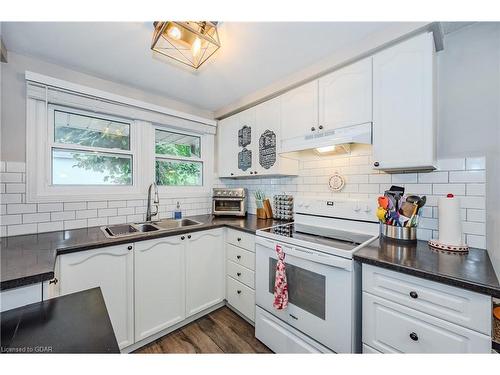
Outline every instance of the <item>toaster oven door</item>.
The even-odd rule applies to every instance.
[[[244,199],[240,198],[213,198],[213,213],[216,215],[230,215],[241,216],[245,215],[245,203]]]

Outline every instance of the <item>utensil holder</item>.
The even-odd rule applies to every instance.
[[[380,234],[384,237],[399,241],[412,242],[417,242],[417,227],[413,226],[414,227],[403,227],[388,225],[384,223],[380,223]]]

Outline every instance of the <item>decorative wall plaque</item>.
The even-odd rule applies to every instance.
[[[260,137],[259,142],[259,163],[263,168],[268,169],[274,165],[276,161],[276,137],[275,133],[267,129]]]
[[[238,154],[238,168],[243,171],[245,171],[250,168],[251,168],[252,164],[252,151],[245,148],[243,148]]]
[[[329,179],[329,180],[328,184],[330,189],[335,192],[339,192],[343,189],[345,185],[345,181],[344,177],[337,173],[334,173]]]
[[[251,142],[251,127],[244,125],[238,132],[238,144],[240,147],[244,147],[248,146]]]

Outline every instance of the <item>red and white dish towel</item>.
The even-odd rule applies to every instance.
[[[276,245],[276,252],[278,261],[277,261],[275,278],[274,295],[274,300],[273,305],[277,310],[281,310],[286,308],[288,304],[288,287],[286,275],[286,267],[284,261],[285,257],[285,253],[280,245]]]

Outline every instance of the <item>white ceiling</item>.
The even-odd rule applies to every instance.
[[[392,23],[374,22],[353,22],[303,23],[299,22],[245,23],[224,22],[220,24],[220,36],[222,47],[206,64],[196,71],[155,55],[149,48],[153,29],[152,23],[74,23],[4,22],[1,35],[8,50],[35,57],[102,78],[129,85],[188,103],[205,110],[215,111],[243,97],[308,66],[351,44],[361,41],[372,33],[391,27]]]

